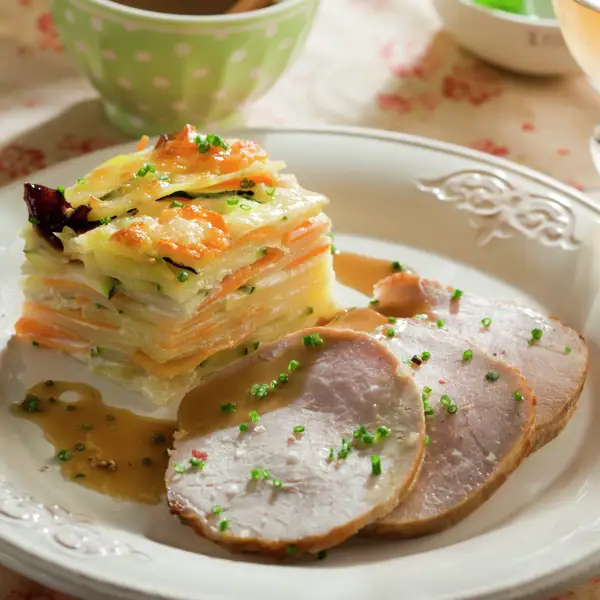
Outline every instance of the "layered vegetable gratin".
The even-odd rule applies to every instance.
[[[272,159],[255,141],[225,140],[214,134],[200,135],[189,125],[175,135],[161,137],[153,148],[144,137],[134,153],[117,156],[77,180],[71,187],[53,189],[27,183],[24,189],[30,225],[25,231],[24,311],[16,326],[17,335],[36,345],[61,350],[87,363],[92,370],[162,403],[181,398],[208,370],[255,350],[263,343],[331,316],[336,310],[331,293],[333,277],[329,218],[322,212],[327,200],[325,196],[302,189],[292,175],[279,174],[285,165]]]

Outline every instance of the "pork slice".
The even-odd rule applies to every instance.
[[[393,351],[399,360],[410,364],[416,382],[423,391],[424,408],[430,407],[434,413],[426,417],[426,427],[429,441],[421,473],[410,495],[391,513],[366,529],[364,533],[412,537],[434,533],[453,525],[464,518],[489,498],[507,479],[530,451],[534,416],[534,396],[526,381],[517,370],[494,358],[450,331],[445,331],[420,320],[399,319],[394,323],[368,309],[355,309],[335,322],[336,327],[370,331]],[[441,403],[444,395],[451,400],[449,410]]]
[[[544,316],[539,311],[510,302],[492,301],[467,293],[458,298],[452,298],[453,290],[439,283],[408,274],[397,274],[383,280],[375,286],[375,296],[378,301],[377,309],[387,315],[406,317],[421,313],[428,315],[430,320],[443,322],[443,327],[468,339],[488,353],[519,369],[534,391],[536,398],[535,430],[532,451],[537,450],[557,436],[563,429],[576,408],[579,397],[584,385],[588,367],[588,350],[582,336],[556,319]],[[534,339],[534,329],[543,332],[540,339]],[[489,319],[489,324],[481,323],[485,319]]]
[[[420,392],[412,377],[401,369],[399,362],[385,346],[366,334],[325,328],[315,328],[290,335],[222,369],[183,400],[179,410],[179,430],[166,475],[170,508],[201,535],[240,551],[259,551],[272,554],[315,552],[340,543],[371,522],[390,512],[413,485],[421,466],[424,453],[425,426]],[[381,474],[374,473],[373,459],[380,456]],[[344,438],[354,445],[344,458]],[[281,379],[289,379],[273,388],[269,382]],[[375,438],[363,441],[365,431]],[[360,441],[352,435],[358,429]],[[254,396],[248,393],[255,383]]]

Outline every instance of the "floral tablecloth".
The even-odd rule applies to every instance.
[[[600,121],[600,99],[592,92],[583,76],[547,79],[526,78],[493,69],[461,50],[442,28],[429,0],[324,0],[307,47],[295,65],[268,95],[245,112],[248,125],[302,125],[341,124],[398,130],[462,144],[533,167],[590,194],[600,194],[600,181],[588,153],[588,139],[593,125]],[[102,113],[96,93],[80,75],[63,48],[53,26],[49,10],[50,0],[0,0],[0,185],[66,159],[126,140],[125,136],[112,128]],[[0,599],[21,600],[65,599],[64,595],[43,588],[0,568]],[[600,600],[600,579],[562,596],[559,600]]]

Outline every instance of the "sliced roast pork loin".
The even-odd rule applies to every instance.
[[[410,495],[391,513],[366,529],[365,533],[413,537],[437,532],[460,521],[488,499],[528,454],[532,438],[534,414],[534,396],[526,381],[517,370],[486,354],[457,335],[420,320],[388,319],[368,309],[355,309],[336,321],[335,327],[372,332],[379,339],[386,342],[399,360],[410,364],[416,381],[422,391],[428,438],[426,454],[421,473]]]
[[[260,551],[274,555],[315,552],[340,543],[366,525],[390,512],[413,486],[424,456],[425,426],[420,389],[387,347],[366,334],[317,327],[290,335],[219,371],[183,400],[179,410],[179,429],[166,476],[170,508],[201,535],[240,551]]]
[[[588,352],[585,342],[579,334],[556,319],[547,317],[536,310],[513,303],[485,299],[447,287],[437,282],[402,273],[393,275],[375,285],[376,308],[383,314],[409,318],[417,314],[428,315],[433,322],[470,340],[486,352],[503,360],[520,370],[531,386],[536,396],[535,428],[533,450],[537,450],[560,433],[573,413],[585,382],[588,366]]]

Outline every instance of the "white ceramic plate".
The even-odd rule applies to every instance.
[[[558,316],[584,333],[591,349],[590,375],[577,413],[562,435],[526,462],[488,503],[458,526],[440,535],[407,542],[356,540],[330,552],[326,561],[283,565],[258,558],[235,557],[181,527],[162,505],[151,508],[113,501],[62,479],[57,470],[38,471],[53,453],[36,426],[8,415],[7,404],[22,399],[25,387],[48,378],[86,381],[101,389],[107,402],[142,412],[149,409],[139,397],[87,374],[77,362],[47,351],[11,344],[3,350],[0,361],[0,561],[30,577],[79,596],[89,597],[243,600],[397,600],[548,597],[550,592],[600,570],[600,414],[592,399],[598,393],[600,324],[594,242],[599,210],[581,195],[537,173],[476,152],[420,138],[380,132],[332,129],[319,131],[253,130],[244,135],[258,139],[274,156],[284,158],[306,187],[326,192],[332,200],[330,211],[341,248],[407,262],[422,274],[492,298],[518,298]],[[22,259],[17,233],[27,218],[19,184],[0,193],[0,347],[5,347],[20,309],[19,270]],[[31,180],[52,186],[67,184],[125,146],[85,156],[33,176]],[[353,305],[361,296],[339,286],[339,299]]]

